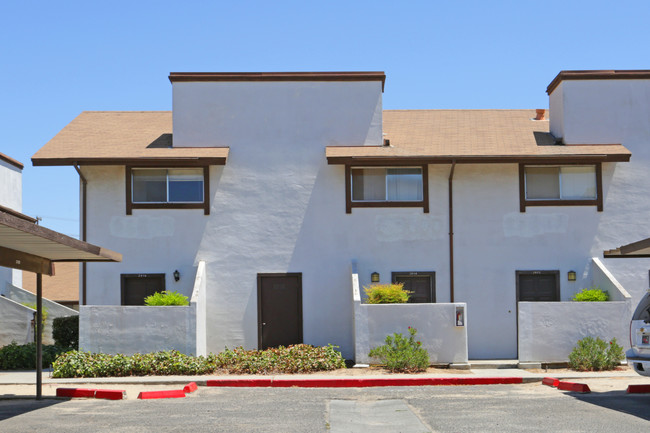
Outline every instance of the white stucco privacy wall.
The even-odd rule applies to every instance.
[[[206,262],[200,261],[197,266],[193,289],[188,306],[80,306],[80,326],[79,347],[90,352],[119,353],[129,355],[135,353],[144,353],[168,350],[176,350],[189,355],[207,355],[206,340]]]
[[[566,362],[577,341],[588,336],[597,337],[607,341],[615,337],[621,346],[627,346],[629,338],[629,303],[616,301],[614,302],[519,302],[519,361]]]
[[[196,303],[189,306],[80,306],[80,319],[79,348],[84,351],[131,355],[135,353],[145,353],[168,350],[176,350],[189,355],[196,355]]]
[[[606,302],[518,302],[519,328],[519,361],[566,362],[577,341],[589,336],[608,341],[615,337],[619,344],[625,347],[629,345],[629,319],[632,307],[630,296],[609,272],[598,258],[593,258],[591,273],[593,278],[592,286],[598,286],[610,294],[610,301]]]
[[[362,304],[359,282],[358,267],[355,259],[351,264],[352,301],[354,305],[354,360],[359,364],[377,363],[379,361],[369,357],[370,350],[384,344],[386,336],[398,333],[408,337],[409,333],[408,328],[412,327],[418,330],[417,339],[428,352],[430,363],[435,364],[443,363],[454,364],[467,363],[468,358],[467,335],[466,326],[457,326],[455,321],[456,307],[462,308],[464,314],[463,321],[466,322],[466,305],[461,303],[455,304],[404,304],[376,305]]]
[[[43,344],[54,344],[54,340],[52,336],[53,326],[53,322],[55,318],[73,316],[79,315],[77,311],[45,298],[42,298],[43,310],[47,312],[47,316],[43,330]],[[5,297],[21,304],[25,304],[36,305],[36,295],[28,291],[10,284],[6,284],[4,290],[0,292]],[[31,310],[34,312],[37,310]]]
[[[35,316],[34,314],[35,310],[22,305],[19,303],[5,297],[0,296],[0,347],[7,345],[14,341],[18,344],[26,344],[34,342],[34,336],[32,322]]]

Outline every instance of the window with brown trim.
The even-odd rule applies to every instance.
[[[601,163],[588,164],[582,163],[574,164],[552,165],[533,165],[519,164],[520,195],[520,211],[524,213],[527,206],[596,206],[598,211],[603,211],[602,188],[602,171]]]
[[[204,209],[204,214],[209,215],[209,166],[197,167],[136,167],[126,166],[126,215],[132,214],[132,209]]]
[[[425,213],[428,213],[428,166],[402,166],[386,167],[378,166],[358,167],[346,165],[346,212],[351,214],[351,208],[356,207],[422,207]]]

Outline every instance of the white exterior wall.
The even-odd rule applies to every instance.
[[[22,170],[12,164],[0,159],[0,205],[7,207],[19,212],[22,212]],[[0,267],[0,286],[4,286],[5,283],[10,283],[18,286],[22,286],[22,271],[3,267]]]
[[[630,162],[617,164],[604,173],[605,196],[604,209],[593,237],[591,252],[594,257],[602,257],[602,251],[650,237],[650,195],[647,190],[650,183],[650,80],[566,80],[551,94],[550,99],[562,100],[563,108],[560,116],[551,116],[551,130],[558,128],[557,124],[563,124],[565,142],[569,144],[594,143],[598,144],[621,143],[633,153]],[[650,259],[602,259],[603,264],[632,296],[632,306],[637,304],[649,286],[648,275]]]
[[[176,291],[191,298],[196,272],[196,255],[208,218],[204,216],[202,210],[153,210],[135,209],[132,215],[126,215],[125,182],[125,168],[120,166],[89,166],[81,168],[87,180],[88,214],[87,242],[120,252],[123,258],[121,263],[87,263],[87,305],[121,305],[121,286],[120,274],[164,273],[166,277],[165,290]],[[211,191],[217,190],[222,167],[210,167]],[[175,282],[172,273],[179,269],[180,280]]]

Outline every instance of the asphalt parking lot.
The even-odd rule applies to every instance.
[[[51,432],[87,432],[171,431],[260,432],[472,432],[513,431],[632,432],[647,431],[650,426],[650,394],[625,394],[627,383],[650,383],[646,378],[587,379],[592,393],[582,394],[562,391],[536,383],[510,385],[346,388],[342,389],[324,388],[311,389],[293,388],[218,388],[202,387],[185,398],[158,400],[134,400],[112,401],[88,399],[45,399],[41,401],[18,399],[0,401],[0,429],[3,433],[28,431]]]

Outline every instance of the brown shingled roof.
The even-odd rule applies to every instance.
[[[158,163],[162,161],[205,162],[213,164],[224,164],[227,158],[229,149],[222,147],[190,148],[171,147],[172,133],[172,113],[168,111],[146,112],[82,112],[31,158],[34,166],[49,165],[99,164],[103,165],[133,163]]]
[[[326,150],[328,162],[333,164],[360,161],[395,159],[408,160],[420,159],[424,163],[447,162],[453,160],[460,162],[494,162],[528,160],[563,160],[585,158],[614,161],[628,161],[632,153],[620,144],[604,145],[557,145],[554,138],[549,132],[549,121],[533,121],[535,110],[384,110],[383,115],[383,131],[391,146],[329,146]]]

